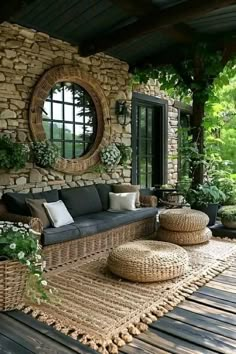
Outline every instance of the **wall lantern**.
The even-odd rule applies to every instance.
[[[126,101],[124,100],[117,100],[116,103],[115,111],[117,118],[118,123],[123,127],[124,127],[129,124],[130,124],[130,109]]]

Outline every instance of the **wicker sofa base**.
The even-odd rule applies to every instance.
[[[154,232],[156,227],[156,216],[148,218],[112,229],[104,232],[74,240],[52,245],[46,246],[43,249],[43,256],[46,262],[46,269],[48,270],[69,263],[73,262],[80,258],[87,257],[103,251],[108,250],[123,243],[148,236]]]

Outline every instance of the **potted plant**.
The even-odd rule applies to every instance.
[[[53,167],[60,155],[58,147],[54,144],[49,141],[45,140],[46,141],[40,141],[34,142],[31,144],[32,154],[33,159],[38,166],[46,168],[49,167]]]
[[[217,213],[219,206],[225,199],[225,194],[217,187],[209,182],[199,185],[198,185],[196,189],[190,188],[187,192],[185,196],[186,201],[190,204],[191,208],[205,212],[209,217],[209,226],[214,225],[216,220]]]
[[[0,137],[0,169],[9,169],[13,168],[17,170],[24,167],[29,157],[29,149],[28,145],[14,142],[8,136],[4,135]]]
[[[233,206],[227,206],[223,207],[219,210],[218,215],[220,216],[222,224],[227,228],[232,229],[236,229],[236,205],[231,205]]]
[[[101,161],[106,167],[111,168],[119,164],[121,157],[121,153],[115,143],[112,143],[102,148],[100,155]]]
[[[0,311],[12,310],[18,306],[22,301],[25,294],[33,300],[37,302],[44,301],[48,299],[47,291],[45,287],[47,284],[43,277],[43,273],[41,251],[41,247],[38,240],[38,235],[30,229],[27,224],[2,221],[0,221],[0,277],[1,281],[0,288],[1,293],[0,300]]]

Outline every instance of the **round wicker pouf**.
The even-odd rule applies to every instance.
[[[123,244],[112,250],[108,258],[108,266],[111,272],[125,279],[136,282],[151,282],[162,281],[180,276],[185,273],[188,268],[189,261],[187,252],[181,247],[167,242],[151,241],[136,241]]]
[[[203,212],[192,209],[182,208],[184,209],[169,209],[164,211],[160,213],[159,217],[160,225],[164,228],[168,230],[177,231],[195,231],[202,230],[208,225],[209,219],[207,215]]]
[[[212,237],[212,233],[210,229],[206,227],[202,230],[189,232],[183,232],[167,230],[161,227],[160,227],[157,232],[157,236],[158,240],[164,241],[172,243],[179,245],[190,245],[204,243],[208,241]]]

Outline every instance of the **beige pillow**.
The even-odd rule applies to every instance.
[[[128,210],[136,210],[135,206],[136,192],[124,193],[115,193],[109,192],[110,207],[109,211]]]
[[[135,203],[136,207],[140,207],[140,185],[122,184],[113,184],[112,189],[114,193],[125,193],[136,192],[136,199]]]
[[[47,215],[43,205],[46,201],[46,199],[28,199],[27,197],[26,202],[26,203],[30,210],[32,216],[35,217],[39,218],[42,222],[43,223],[43,227],[46,228],[50,226],[50,221]]]

